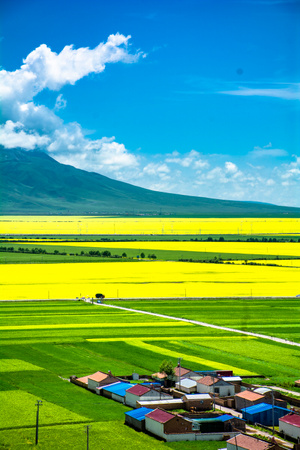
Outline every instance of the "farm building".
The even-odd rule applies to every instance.
[[[126,390],[133,386],[132,384],[124,382],[118,382],[116,383],[98,388],[101,393],[104,397],[110,398],[121,403],[125,403],[125,400]]]
[[[111,372],[107,373],[106,373],[99,371],[95,373],[90,375],[78,378],[76,377],[72,377],[71,376],[70,381],[82,387],[85,387],[95,392],[96,388],[102,385],[106,385],[117,382],[120,380],[112,375]]]
[[[142,401],[151,401],[169,399],[173,397],[168,394],[163,393],[147,386],[136,384],[138,385],[132,386],[126,390],[125,401],[126,405],[136,408],[137,402]]]
[[[182,399],[185,405],[185,409],[188,410],[194,409],[199,411],[200,410],[204,411],[207,410],[212,409],[213,402],[211,396],[208,394],[186,394],[186,395],[182,397]]]
[[[174,374],[175,372],[174,378],[176,383],[177,382],[181,379],[184,378],[189,378],[193,376],[197,376],[197,373],[192,371],[189,369],[179,366],[178,366],[174,368]]]
[[[155,410],[145,415],[145,426],[146,430],[154,435],[166,440],[177,440],[172,437],[167,435],[184,435],[192,432],[192,423],[181,416],[172,414],[161,409],[155,409]]]
[[[240,434],[228,440],[227,441],[227,450],[267,450],[272,448],[273,444],[244,434]]]
[[[212,393],[217,394],[221,397],[229,396],[233,396],[235,393],[235,389],[234,385],[223,380],[218,378],[214,377],[208,375],[202,378],[197,381],[197,392],[200,393]]]
[[[297,387],[300,387],[300,379],[298,380],[296,380],[294,384],[296,388]]]
[[[291,413],[285,416],[284,416],[279,419],[279,430],[285,434],[286,435],[295,439],[300,439],[300,414]]]
[[[202,418],[190,418],[193,424],[193,430],[203,433],[227,432],[231,432],[235,430],[244,431],[246,427],[245,421],[241,419],[228,414],[223,415],[214,417]]]
[[[188,378],[183,378],[185,379],[182,379],[175,384],[176,389],[177,389],[180,391],[185,392],[189,394],[195,392],[197,392],[197,382],[193,380]]]
[[[141,401],[137,402],[137,407],[146,407],[154,409],[158,408],[162,408],[166,410],[170,410],[184,408],[184,403],[182,399],[181,398],[177,398],[173,399],[167,400],[169,399],[161,400],[145,401]]]
[[[240,411],[244,408],[248,408],[249,407],[257,404],[262,403],[265,401],[265,397],[263,395],[247,390],[246,390],[234,395],[235,401],[235,406],[236,410]]]
[[[221,378],[223,379],[223,380],[230,383],[234,385],[235,389],[235,393],[237,393],[241,392],[242,378],[238,376],[225,376]]]
[[[243,419],[250,422],[254,423],[258,423],[267,426],[273,425],[273,416],[274,418],[274,426],[278,426],[278,422],[279,418],[284,416],[290,412],[290,410],[276,406],[273,407],[271,404],[263,403],[255,405],[248,407],[250,408],[245,408],[241,409]]]
[[[126,412],[125,415],[125,424],[129,425],[138,430],[144,431],[145,429],[145,415],[153,411],[154,410],[147,408],[144,407],[136,409]]]

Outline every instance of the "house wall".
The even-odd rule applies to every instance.
[[[300,438],[300,427],[297,427],[291,424],[286,423],[279,420],[279,430],[284,433],[288,436],[292,437],[292,438],[296,439]]]
[[[210,386],[205,385],[198,383],[197,384],[197,392],[200,393],[209,393],[210,391]]]
[[[125,397],[119,395],[115,393],[112,393],[111,399],[112,398],[114,400],[124,404],[125,402]]]
[[[235,408],[239,411],[244,408],[248,408],[249,407],[260,403],[265,402],[265,400],[264,398],[253,401],[246,400],[246,399],[235,396]]]
[[[164,424],[164,434],[181,433],[192,432],[192,423],[179,416],[176,416]]]
[[[211,400],[207,399],[203,399],[205,400],[189,400],[185,401],[185,409],[190,410],[192,409],[190,408],[194,408],[197,410],[203,411],[207,410],[212,409],[213,402],[212,398]]]
[[[164,433],[163,424],[156,421],[146,416],[145,417],[145,429],[149,432],[157,436],[162,438],[164,437]]]
[[[218,393],[220,397],[233,396],[235,393],[235,389],[234,385],[229,385],[231,384],[226,385],[222,385],[216,384],[215,387],[215,391],[216,395]],[[213,386],[211,386],[211,388],[210,392],[213,393],[214,391]],[[219,393],[218,391],[219,389]]]

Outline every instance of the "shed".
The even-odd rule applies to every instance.
[[[263,395],[255,393],[249,390],[246,390],[234,395],[235,401],[235,406],[236,410],[240,411],[244,408],[247,408],[256,404],[263,403],[265,399]]]
[[[243,419],[253,423],[258,423],[267,426],[273,425],[273,416],[274,418],[274,426],[278,426],[279,418],[284,416],[290,412],[290,410],[276,406],[273,407],[272,405],[265,403],[260,403],[241,410]]]
[[[129,425],[136,429],[143,431],[145,430],[145,415],[153,411],[154,410],[144,407],[140,407],[142,408],[135,409],[131,411],[126,412],[125,415],[125,424]]]
[[[185,392],[189,394],[197,391],[197,382],[193,380],[188,378],[184,378],[177,382],[176,383],[175,385],[176,389],[181,390],[179,391]]]
[[[183,408],[185,404],[181,398],[174,398],[176,399],[172,399],[168,400],[169,399],[160,400],[138,401],[137,404],[138,407],[146,407],[154,409],[157,408],[162,408],[166,410],[178,409]]]
[[[212,397],[208,394],[187,394],[182,397],[182,399],[185,404],[185,409],[188,410],[194,409],[199,411],[201,410],[203,411],[212,409],[213,401],[212,402]]]
[[[168,394],[163,393],[147,386],[138,384],[133,386],[126,390],[125,403],[130,406],[136,408],[137,406],[137,402],[142,401],[150,401],[168,399],[172,399],[172,397]]]
[[[168,440],[168,434],[183,434],[192,433],[192,423],[181,416],[170,413],[161,409],[155,409],[155,410],[145,415],[145,426],[146,430],[154,435],[166,440]]]
[[[300,439],[300,414],[291,413],[285,416],[284,416],[279,419],[279,430],[287,435],[295,439]]]
[[[103,396],[110,398],[117,401],[121,403],[125,403],[125,398],[126,390],[133,386],[132,384],[124,382],[119,382],[117,383],[103,387],[101,390]]]
[[[272,447],[273,445],[272,443],[268,442],[243,434],[240,434],[228,440],[227,441],[227,450],[266,450]]]

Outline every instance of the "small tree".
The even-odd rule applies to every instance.
[[[170,386],[172,383],[174,379],[175,373],[172,361],[170,361],[164,360],[161,364],[159,369],[160,373],[165,373],[166,375],[165,380],[165,384]]]
[[[140,256],[141,258],[145,258],[145,254],[142,252]]]
[[[124,251],[122,254],[123,259],[124,258],[128,257],[127,256],[127,255]]]

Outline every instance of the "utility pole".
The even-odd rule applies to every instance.
[[[181,360],[183,359],[179,357],[178,360],[179,376],[179,390],[181,390]]]
[[[272,394],[272,422],[273,434],[274,436],[274,393],[273,389],[271,390]]]
[[[39,419],[39,408],[42,404],[42,400],[37,400],[36,407],[37,405],[36,421],[36,438],[35,443],[37,446],[38,442],[38,435]]]
[[[87,425],[86,427],[87,439],[87,450],[89,450],[89,427],[91,426]]]

